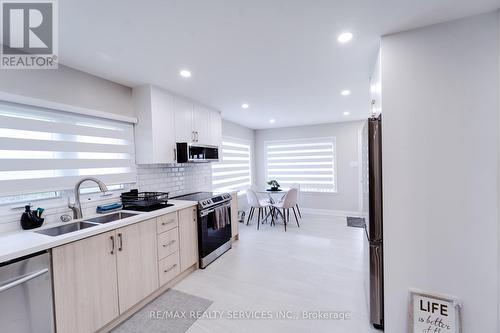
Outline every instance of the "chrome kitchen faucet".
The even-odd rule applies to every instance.
[[[88,181],[92,181],[98,184],[100,191],[104,193],[108,191],[108,189],[106,185],[100,180],[96,178],[92,177],[88,177],[80,180],[75,186],[75,201],[72,205],[69,201],[70,200],[68,197],[68,206],[73,212],[73,218],[75,219],[79,219],[83,218],[82,210],[81,206],[80,197],[80,188],[83,182]]]

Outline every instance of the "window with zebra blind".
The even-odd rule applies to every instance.
[[[0,106],[0,196],[16,196],[39,192],[42,199],[54,196],[53,191],[72,189],[77,181],[85,176],[97,177],[109,185],[136,182],[133,124],[32,106],[2,102]],[[85,185],[90,188],[96,184],[90,183]]]
[[[239,139],[224,137],[222,143],[222,157],[220,162],[212,163],[212,186],[214,191],[236,191],[240,194],[244,193],[251,185],[252,181],[251,172],[251,146],[250,141]]]
[[[277,180],[282,187],[289,187],[293,184],[298,184],[301,191],[316,192],[328,192],[333,193],[337,191],[336,176],[336,157],[335,138],[330,137],[328,138],[314,138],[272,141],[265,141],[265,162],[266,180]]]

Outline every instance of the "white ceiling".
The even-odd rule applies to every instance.
[[[124,0],[59,0],[60,19],[60,61],[67,65],[128,86],[150,83],[199,101],[222,111],[224,118],[254,129],[352,120],[366,118],[369,108],[368,81],[376,56],[380,36],[386,34],[488,11],[500,7],[500,0],[323,0],[181,0],[177,1],[157,0],[152,1]],[[337,35],[346,30],[352,31],[354,38],[347,46],[336,42]],[[188,80],[179,76],[179,69],[188,68],[193,74]],[[339,96],[342,89],[350,89],[353,93],[347,97]],[[245,102],[251,106],[244,111],[240,105]],[[273,125],[268,122],[271,117],[277,120]],[[344,116],[343,111],[350,111],[350,116]]]

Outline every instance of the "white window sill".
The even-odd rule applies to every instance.
[[[302,194],[321,195],[329,195],[334,196],[339,195],[339,192],[337,191],[332,192],[328,192],[310,191],[300,190],[301,195]]]

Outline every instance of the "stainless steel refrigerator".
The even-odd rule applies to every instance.
[[[365,221],[365,227],[367,242],[367,253],[369,260],[369,276],[367,281],[368,287],[368,299],[370,311],[370,320],[374,327],[378,329],[383,329],[384,325],[384,298],[383,255],[383,223],[382,200],[382,130],[381,115],[379,115],[368,119],[363,130],[364,144],[363,161],[365,193],[364,208],[366,212]]]

